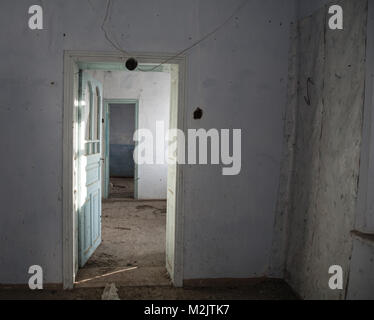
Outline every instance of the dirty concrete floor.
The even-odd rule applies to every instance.
[[[114,199],[134,199],[134,178],[127,178],[111,177],[110,180],[110,185],[109,198]]]
[[[166,286],[171,284],[166,271],[165,243],[166,221],[166,201],[105,201],[102,205],[102,243],[84,267],[79,270],[76,280],[76,287],[104,287],[109,282],[114,282],[118,286]]]
[[[293,300],[298,298],[284,281],[276,280],[266,280],[250,285],[235,287],[193,288],[173,288],[167,275],[165,267],[165,245],[166,201],[133,201],[111,200],[103,203],[102,232],[103,242],[88,262],[85,267],[79,270],[74,289],[69,291],[55,290],[32,291],[27,289],[13,288],[0,288],[0,300],[16,299],[31,300],[100,300],[106,283],[115,283],[118,290],[118,295],[121,300]]]

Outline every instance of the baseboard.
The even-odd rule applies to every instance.
[[[28,284],[0,284],[0,290],[31,290]],[[43,284],[43,290],[63,290],[63,284]]]
[[[194,288],[215,287],[230,287],[251,286],[256,285],[264,282],[271,281],[284,281],[284,280],[276,278],[258,277],[260,278],[226,278],[204,279],[188,279],[183,281],[183,286],[186,288]]]

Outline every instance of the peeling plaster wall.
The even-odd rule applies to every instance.
[[[289,25],[295,16],[295,0],[253,0],[216,34],[188,53],[188,66],[186,84],[186,108],[184,117],[187,128],[243,128],[242,172],[239,176],[223,177],[219,166],[187,166],[184,175],[184,275],[185,279],[224,277],[255,277],[267,274],[279,178],[283,125],[282,119],[286,103],[287,69],[289,38]],[[0,135],[2,149],[0,190],[2,202],[0,218],[0,283],[28,283],[28,266],[38,264],[43,266],[45,283],[62,283],[62,226],[63,50],[115,51],[107,41],[100,27],[104,18],[106,2],[101,0],[70,0],[38,1],[44,8],[45,31],[31,31],[28,27],[28,7],[36,3],[26,0],[1,0],[0,20],[4,27],[0,28],[0,89]],[[114,1],[107,27],[126,50],[133,51],[176,53],[187,47],[223,22],[240,2],[231,0],[162,0],[158,1],[134,0]],[[204,110],[204,118],[194,122],[192,112],[199,106]]]
[[[289,199],[293,182],[290,174],[293,169],[295,160],[294,157],[294,152],[296,140],[296,131],[298,100],[299,62],[300,58],[299,41],[299,23],[291,24],[290,37],[290,42],[288,68],[288,73],[287,104],[285,112],[283,150],[280,172],[280,178],[277,203],[276,208],[276,214],[269,267],[269,276],[280,278],[285,278],[285,263],[289,229],[289,213],[292,208],[292,203]],[[310,16],[328,3],[328,0],[296,0],[296,15],[298,20],[303,19],[307,16]],[[303,50],[305,54],[309,48]]]
[[[275,238],[278,242],[273,241],[273,258],[271,262],[272,272],[282,274],[303,298],[330,299],[345,299],[353,244],[351,232],[354,228],[355,222],[359,175],[362,134],[362,122],[364,102],[367,12],[367,0],[344,0],[335,2],[344,8],[344,30],[337,32],[326,28],[328,7],[323,7],[313,14],[299,21],[293,38],[294,44],[290,52],[291,73],[289,81],[289,106],[287,107],[285,153],[287,157],[282,166],[282,178],[286,183],[281,187],[278,202],[275,230]],[[328,270],[331,265],[341,265],[344,271],[344,291],[331,291],[328,286],[329,275]],[[306,103],[309,90],[310,106]],[[308,77],[312,80],[308,85]]]

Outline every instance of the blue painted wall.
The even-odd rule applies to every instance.
[[[133,154],[135,148],[135,144],[133,140],[133,137],[135,129],[135,104],[110,104],[110,159],[109,164],[110,176],[115,177],[119,177],[134,178],[135,166]]]

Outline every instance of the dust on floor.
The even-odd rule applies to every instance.
[[[264,280],[256,284],[237,287],[191,288],[173,288],[166,272],[165,261],[166,201],[116,201],[103,202],[102,223],[102,234],[103,242],[88,262],[84,268],[80,269],[76,280],[77,284],[73,290],[50,290],[32,291],[27,289],[5,288],[0,288],[0,300],[16,299],[37,300],[101,300],[105,285],[114,282],[118,291],[118,295],[121,300],[293,300],[298,298],[286,283],[280,280]]]
[[[111,177],[110,180],[110,186],[109,197],[112,199],[134,199],[134,178],[119,178]]]
[[[165,267],[166,263],[165,249],[166,217],[166,201],[105,201],[102,206],[102,243],[84,267],[79,270],[76,281],[76,287],[104,287],[109,282],[115,282],[117,286],[161,286],[170,285],[170,281]]]

